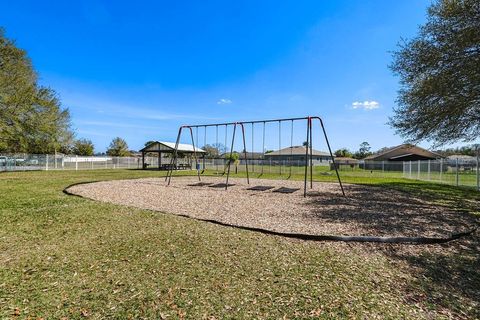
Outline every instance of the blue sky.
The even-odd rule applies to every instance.
[[[5,1],[1,4],[0,23],[6,30],[7,36],[16,40],[18,46],[26,50],[39,74],[42,84],[50,86],[58,92],[63,104],[70,109],[77,136],[90,139],[96,144],[96,151],[104,151],[113,137],[120,136],[126,139],[132,149],[140,149],[147,140],[174,140],[179,124],[189,124],[315,115],[323,116],[334,149],[345,147],[356,150],[362,141],[368,141],[374,150],[403,142],[386,123],[394,108],[398,81],[388,68],[392,53],[401,37],[411,38],[425,19],[429,1],[416,0],[394,1],[190,1]],[[278,145],[278,128],[267,128],[267,149],[275,149]],[[294,131],[294,145],[304,141],[304,131],[298,125]],[[290,129],[283,126],[281,147],[290,144]],[[207,143],[215,142],[214,131],[207,133]],[[258,149],[261,138],[257,133],[253,146]],[[318,140],[317,148],[326,149]]]

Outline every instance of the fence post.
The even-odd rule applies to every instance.
[[[421,160],[418,160],[418,162],[417,167],[418,165],[417,172],[417,179],[420,180],[421,163]]]
[[[428,176],[427,174],[428,180],[431,180],[431,160],[428,160]]]
[[[78,155],[76,155],[75,158],[75,170],[78,171]]]
[[[49,161],[48,156],[48,154],[46,154],[46,171],[50,170],[49,169],[48,164],[48,159]]]
[[[456,158],[456,185],[458,188],[459,184],[459,169],[458,162],[458,158]]]
[[[479,167],[480,149],[477,145],[477,150],[476,165],[477,165],[476,169],[477,187],[477,191],[480,191],[480,171]]]
[[[443,182],[443,158],[441,158],[440,161],[440,182]]]

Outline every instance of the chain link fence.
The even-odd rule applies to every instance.
[[[403,178],[429,181],[458,186],[473,187],[480,191],[480,174],[479,157],[471,159],[456,158],[433,160],[403,162]]]
[[[65,155],[50,155],[28,154],[0,154],[0,171],[20,171],[43,170],[82,170],[105,169],[140,169],[142,164],[141,158],[137,157],[122,157],[100,156],[87,156]],[[152,157],[149,161],[153,162],[158,161]]]
[[[414,161],[360,161],[346,165],[337,165],[341,176],[383,178],[403,178],[430,181],[458,186],[473,187],[480,191],[480,169],[478,157],[469,159],[461,158],[451,158],[436,160]],[[11,154],[0,154],[0,171],[59,170],[84,170],[107,169],[142,169],[142,157],[83,156],[65,155]],[[247,160],[249,172],[254,174],[291,175],[304,175],[304,160],[282,160],[260,159],[258,160]],[[198,159],[198,169],[219,172],[225,172],[228,162],[225,158],[219,159]],[[159,161],[158,156],[145,156],[145,168],[150,169],[157,169],[163,164],[169,164],[172,158],[165,156]],[[332,163],[324,162],[314,163],[313,175],[334,175]],[[179,168],[196,170],[195,161],[191,158],[181,158],[176,161]],[[245,160],[241,159],[232,163],[230,169],[232,173],[246,171]]]

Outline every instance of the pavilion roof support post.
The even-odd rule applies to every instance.
[[[159,150],[158,155],[158,170],[162,169],[161,168],[161,153]]]
[[[188,127],[190,131],[191,139],[192,139],[193,153],[195,161],[195,169],[197,172],[198,180],[201,181],[200,175],[200,171],[198,167],[199,164],[196,152],[196,148],[194,140],[193,131],[191,127],[189,125]],[[198,126],[197,128],[197,143],[198,141]],[[197,144],[198,146],[198,143]]]
[[[145,168],[145,153],[146,152],[142,151],[142,170],[146,169]]]
[[[320,123],[322,129],[327,145],[330,155],[332,160],[333,166],[335,169],[336,174],[338,181],[340,185],[343,196],[345,196],[345,192],[343,186],[337,167],[334,156],[332,152],[331,148],[326,131],[325,126],[324,128],[323,120],[319,117],[315,117],[315,119],[318,119]]]
[[[228,160],[227,176],[226,179],[225,190],[227,190],[228,186],[228,182],[229,178],[231,163],[233,154],[234,142],[236,130],[236,127],[237,123],[234,123],[232,139],[231,147],[230,152],[230,156]]]
[[[244,124],[242,123],[238,123],[241,125],[243,138],[244,152],[245,163],[246,169],[247,180],[247,184],[249,184],[249,177],[248,162],[247,155],[246,142],[245,131]]]
[[[176,164],[179,143],[182,131],[184,127],[185,126],[180,126],[175,145],[175,147],[170,163],[165,181],[168,179],[168,185],[170,185],[171,179],[171,177],[173,173],[173,168],[174,164]]]
[[[307,184],[308,166],[308,147],[310,143],[309,139],[310,135],[309,132],[310,132],[309,128],[310,130],[311,121],[309,116],[307,119],[307,128],[306,143],[305,162],[304,182],[304,197],[306,197],[307,191]]]

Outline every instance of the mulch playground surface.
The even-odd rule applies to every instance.
[[[253,228],[259,228],[276,232],[321,235],[404,237],[447,237],[452,233],[465,231],[475,225],[475,219],[467,213],[438,205],[431,204],[420,195],[416,196],[399,191],[372,186],[345,184],[346,197],[342,196],[339,185],[335,183],[323,183],[315,182],[312,189],[308,189],[307,197],[303,197],[303,181],[251,179],[248,186],[246,179],[230,178],[228,190],[224,189],[224,178],[203,177],[200,184],[197,177],[174,177],[169,187],[162,178],[154,178],[107,181],[75,185],[68,188],[67,192],[95,200],[153,210],[205,220],[214,220],[224,224]]]

